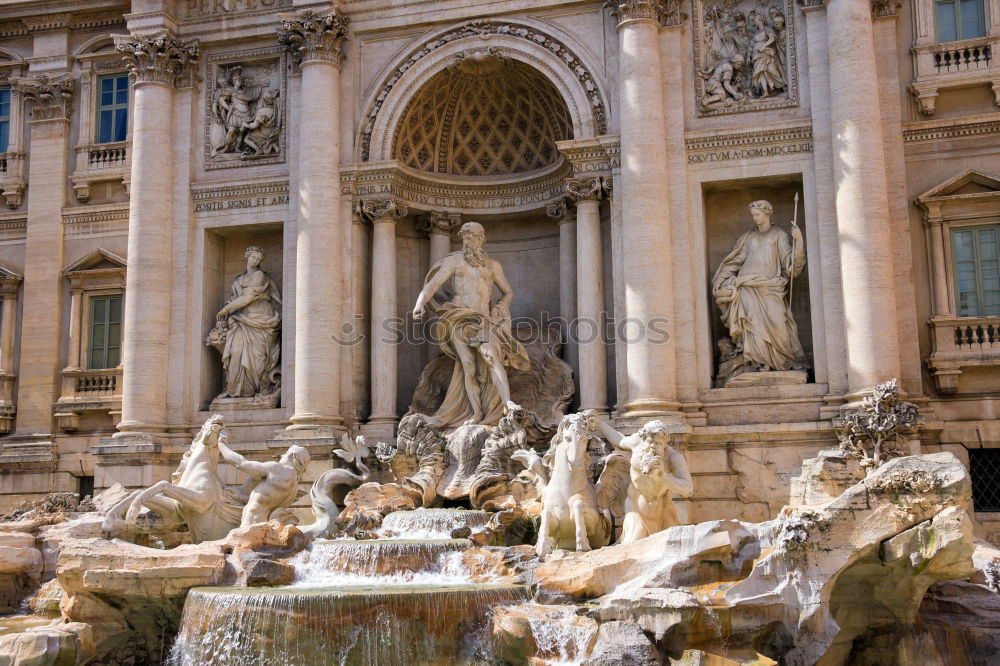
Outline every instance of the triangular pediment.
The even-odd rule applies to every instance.
[[[0,264],[0,280],[11,281],[9,280],[19,281],[23,279],[23,276],[12,270]]]
[[[68,274],[82,271],[86,271],[110,269],[122,269],[126,268],[127,264],[126,260],[118,255],[102,248],[97,248],[68,266],[64,269],[64,273]]]
[[[972,197],[984,195],[990,196],[1000,193],[1000,175],[979,169],[970,169],[942,183],[928,191],[918,197],[918,201],[922,203],[953,197]]]

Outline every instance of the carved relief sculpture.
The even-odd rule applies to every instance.
[[[695,52],[698,111],[703,116],[797,105],[797,77],[789,17],[790,11],[786,0],[695,0]]]
[[[771,225],[772,204],[761,199],[748,205],[756,227],[742,235],[731,252],[722,260],[713,278],[712,289],[731,339],[731,344],[720,344],[724,356],[721,367],[728,373],[719,379],[731,382],[739,374],[772,371],[800,371],[800,375],[787,377],[783,380],[801,384],[806,379],[804,371],[808,366],[798,336],[796,324],[790,306],[790,282],[802,271],[806,260],[802,233],[793,221],[790,233]]]
[[[277,56],[258,60],[249,59],[236,63],[219,62],[213,64],[211,73],[213,84],[209,92],[208,155],[207,168],[235,166],[251,161],[271,163],[283,159],[283,125],[281,61]]]
[[[224,388],[212,405],[236,402],[246,406],[272,407],[277,405],[280,391],[280,348],[281,302],[280,290],[261,265],[264,258],[263,250],[255,245],[246,249],[246,270],[233,279],[231,296],[217,315],[217,322],[205,341],[222,355]]]
[[[444,402],[430,420],[433,426],[443,428],[468,424],[495,425],[509,407],[510,391],[506,366],[526,371],[531,365],[524,347],[511,333],[510,305],[514,295],[499,262],[488,257],[484,249],[485,233],[481,224],[470,222],[463,225],[459,233],[463,243],[462,250],[450,254],[430,269],[413,311],[414,319],[420,320],[428,310],[437,317],[434,332],[443,352],[454,360],[454,369]],[[445,286],[450,286],[455,295],[447,302],[438,302],[434,296]],[[495,303],[491,301],[494,285],[500,290],[501,298]]]

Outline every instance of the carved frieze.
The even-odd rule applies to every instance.
[[[285,85],[283,56],[278,49],[272,48],[232,55],[222,55],[211,58],[209,65],[209,89],[206,98],[207,108],[206,135],[206,168],[211,169],[283,162],[285,158]]]
[[[344,58],[342,47],[343,43],[348,37],[349,18],[338,14],[336,11],[325,13],[315,13],[309,9],[297,14],[279,14],[282,24],[278,32],[278,41],[285,47],[296,64],[317,60],[331,62],[339,66]]]
[[[121,55],[131,78],[138,83],[147,82],[156,82],[178,87],[190,86],[201,51],[196,41],[183,42],[164,35],[158,36],[134,36],[130,39],[117,42],[115,47]]]
[[[699,115],[716,115],[797,106],[799,98],[792,0],[693,0],[696,102]]]
[[[14,84],[13,89],[21,94],[25,100],[33,102],[31,117],[33,121],[60,120],[68,120],[72,112],[72,100],[75,87],[73,79],[54,80],[45,75],[41,75],[33,78],[19,80]]]

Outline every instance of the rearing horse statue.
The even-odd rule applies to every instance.
[[[222,415],[213,415],[204,424],[169,481],[159,481],[148,489],[136,491],[116,504],[107,514],[102,527],[109,533],[122,522],[133,525],[143,506],[156,512],[167,521],[187,524],[195,543],[225,538],[231,530],[240,524],[243,503],[228,490],[217,471],[220,454],[218,443],[225,440]]]
[[[567,415],[562,419],[546,453],[541,457],[533,450],[521,450],[514,453],[511,458],[520,462],[527,468],[527,475],[535,484],[541,496],[542,510],[536,554],[543,559],[555,548],[584,551],[608,545],[614,535],[615,522],[612,509],[620,504],[628,483],[628,460],[622,453],[612,453],[606,460],[604,470],[596,486],[592,483],[589,470],[590,456],[587,451],[587,445],[597,427],[596,417],[591,409],[582,413]]]

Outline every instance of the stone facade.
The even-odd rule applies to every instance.
[[[697,0],[504,2],[345,0],[338,5],[300,0],[98,0],[82,3],[8,1],[0,21],[0,90],[9,90],[8,137],[0,167],[0,510],[47,492],[147,486],[168,476],[226,384],[219,352],[204,344],[252,247],[259,248],[280,309],[280,360],[267,386],[281,387],[276,398],[222,403],[232,447],[251,459],[269,459],[298,442],[313,455],[303,488],[328,466],[332,442],[345,432],[386,440],[408,407],[423,370],[437,352],[408,314],[430,266],[461,245],[456,231],[465,221],[479,221],[516,294],[511,315],[541,332],[574,321],[561,352],[576,374],[575,406],[607,413],[625,433],[654,417],[670,425],[692,472],[694,491],[678,508],[691,522],[730,518],[763,521],[785,504],[802,461],[836,442],[834,420],[844,406],[892,376],[924,416],[912,452],[1000,448],[1000,311],[970,309],[967,290],[957,289],[957,244],[1000,218],[1000,69],[991,55],[1000,39],[1000,0],[983,0],[983,36],[939,43],[933,1]],[[730,333],[712,294],[712,275],[752,224],[747,203],[770,200],[775,226],[785,232],[796,215],[807,261],[783,294],[806,359],[805,380],[718,381],[729,356],[718,343]],[[129,74],[125,140],[103,140],[104,82]],[[1000,514],[978,512],[977,531],[1000,541]],[[1000,279],[984,259],[979,273]]]

